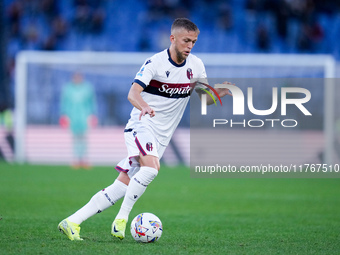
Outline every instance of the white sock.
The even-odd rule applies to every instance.
[[[68,220],[76,224],[80,224],[87,219],[92,216],[103,211],[111,206],[124,196],[126,192],[127,185],[115,179],[115,182],[111,185],[95,194],[88,203],[72,215],[68,217]]]
[[[158,172],[158,170],[154,168],[148,167],[141,167],[139,171],[132,177],[128,186],[126,192],[124,199],[119,212],[118,213],[116,217],[116,219],[124,219],[128,220],[128,217],[130,212],[132,208],[135,203],[144,192],[153,179],[157,176]]]

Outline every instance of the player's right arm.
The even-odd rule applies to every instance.
[[[135,82],[134,82],[131,87],[128,95],[128,99],[134,107],[135,107],[141,111],[139,118],[140,121],[141,119],[141,117],[147,115],[145,114],[149,114],[151,118],[155,116],[155,112],[154,109],[149,106],[143,99],[141,95],[141,93],[144,89],[142,86]]]
[[[60,102],[60,114],[59,123],[62,128],[68,128],[70,124],[70,120],[68,116],[68,112],[71,107],[69,105],[70,101],[69,98],[69,94],[71,94],[67,91],[69,91],[67,85],[65,85],[62,90]]]

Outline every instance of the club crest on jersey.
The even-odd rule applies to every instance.
[[[166,71],[166,76],[169,77],[170,71]]]
[[[148,151],[152,151],[153,150],[153,146],[151,142],[149,142],[146,144],[146,148]]]
[[[187,76],[189,80],[193,78],[193,75],[192,70],[193,69],[189,68],[187,70]]]

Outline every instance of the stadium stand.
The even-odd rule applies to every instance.
[[[28,1],[20,0],[3,0],[7,31],[7,56],[6,60],[7,72],[11,77],[9,86],[11,106],[14,98],[13,72],[15,65],[14,60],[17,53],[22,50],[75,51],[142,51],[155,52],[167,47],[169,33],[168,29],[174,18],[185,16],[197,23],[201,31],[200,41],[195,48],[194,52],[254,53],[301,53],[330,54],[340,59],[340,49],[336,40],[340,35],[340,1],[332,0],[325,1],[311,0],[290,1],[286,0],[158,0],[139,1],[135,0],[119,0],[115,1],[93,0],[32,0]]]

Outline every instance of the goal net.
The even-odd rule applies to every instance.
[[[23,51],[18,54],[16,60],[16,90],[15,113],[16,117],[15,134],[15,160],[19,162],[57,164],[63,164],[72,162],[72,141],[71,134],[66,130],[59,127],[58,122],[60,115],[60,99],[63,86],[70,80],[73,73],[77,72],[82,73],[86,80],[92,84],[96,94],[98,126],[88,131],[88,159],[92,164],[105,165],[112,165],[127,155],[123,137],[123,130],[132,107],[126,98],[132,81],[141,66],[153,53],[89,52],[53,52]],[[271,55],[253,54],[249,55],[239,54],[202,54],[195,54],[203,60],[209,78],[231,77],[236,78],[327,78],[319,101],[323,114],[319,128],[320,137],[323,145],[324,160],[329,163],[337,159],[334,143],[336,127],[336,117],[340,115],[336,107],[335,94],[338,89],[334,86],[335,68],[335,62],[332,57],[324,55]],[[184,163],[189,165],[190,153],[190,114],[188,109],[164,156],[164,162],[170,164]]]

